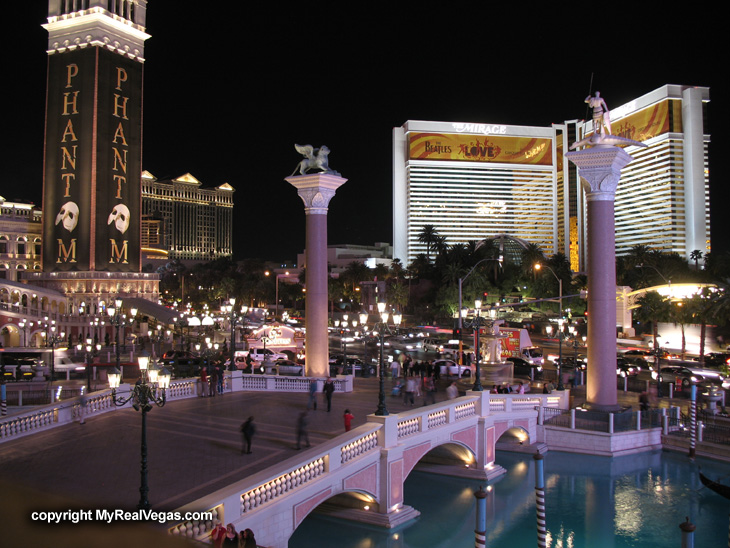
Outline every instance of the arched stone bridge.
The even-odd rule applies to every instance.
[[[508,430],[517,429],[529,444],[536,441],[538,407],[567,408],[566,392],[547,395],[497,395],[486,392],[467,392],[467,396],[389,416],[370,415],[366,424],[285,461],[180,508],[180,512],[210,511],[223,523],[233,523],[237,530],[254,529],[259,544],[274,547],[286,547],[290,537],[299,525],[317,506],[341,494],[354,494],[345,510],[350,518],[387,527],[394,527],[419,515],[417,509],[403,504],[404,481],[419,462],[438,463],[451,462],[448,472],[483,479],[494,478],[505,471],[495,463],[495,447],[498,439]],[[180,523],[171,529],[171,533],[201,539],[207,538],[213,521]]]

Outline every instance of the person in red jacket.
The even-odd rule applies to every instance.
[[[351,413],[349,409],[344,410],[344,421],[345,431],[347,432],[351,430],[351,424],[354,417]]]

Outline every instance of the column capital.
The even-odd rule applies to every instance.
[[[329,203],[338,188],[348,180],[336,175],[324,173],[312,174],[287,177],[284,179],[297,189],[299,197],[304,201],[305,212],[306,215],[314,214],[327,215]]]
[[[579,174],[588,201],[614,201],[616,191],[620,178],[622,169],[634,159],[624,149],[616,147],[596,147],[577,151],[569,152],[564,155],[579,168]]]

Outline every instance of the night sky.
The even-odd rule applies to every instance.
[[[330,166],[348,179],[330,203],[329,238],[330,244],[392,242],[392,129],[410,119],[541,126],[589,116],[583,98],[598,89],[611,109],[667,83],[710,86],[710,166],[713,250],[730,250],[729,230],[721,218],[730,197],[722,158],[727,139],[721,133],[728,120],[726,63],[727,41],[720,38],[718,7],[694,14],[664,5],[621,13],[612,7],[629,4],[554,4],[536,10],[527,3],[448,3],[424,2],[392,3],[400,8],[377,10],[377,3],[321,2],[295,6],[274,2],[148,1],[144,101],[144,168],[161,179],[191,173],[207,187],[229,182],[235,189],[234,249],[236,258],[255,257],[292,262],[304,246],[304,211],[294,188],[284,181],[301,159],[293,143],[330,147]],[[3,161],[0,165],[0,193],[7,199],[26,199],[41,205],[47,33],[41,26],[47,15],[47,0],[25,0],[6,7],[7,24],[13,26],[5,44]]]

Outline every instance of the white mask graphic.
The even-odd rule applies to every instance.
[[[70,232],[74,230],[78,222],[79,208],[75,202],[68,202],[63,205],[56,218],[55,225],[62,223],[63,227]]]
[[[113,209],[111,213],[108,218],[108,222],[109,226],[113,221],[116,227],[122,234],[125,233],[129,226],[130,218],[130,213],[128,208],[123,204],[117,204]]]

